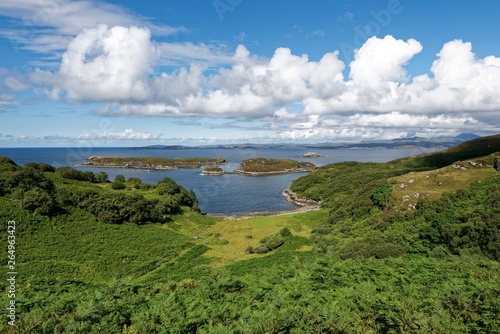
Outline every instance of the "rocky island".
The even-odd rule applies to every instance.
[[[214,158],[175,158],[173,159],[169,158],[147,157],[116,157],[94,156],[89,156],[80,166],[111,168],[124,168],[147,169],[166,169],[189,168],[199,168],[203,166],[207,166],[225,164],[226,160],[220,157]]]
[[[242,160],[239,168],[232,173],[251,176],[273,175],[288,174],[292,173],[309,172],[316,168],[316,165],[309,162],[304,162],[287,159],[254,158]]]
[[[225,173],[223,169],[219,167],[207,167],[199,174],[204,175],[209,175],[213,176],[222,175]]]
[[[307,152],[301,155],[303,156],[301,157],[306,158],[317,158],[324,157],[324,156],[319,154],[315,152]]]

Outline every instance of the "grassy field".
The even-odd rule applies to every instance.
[[[412,172],[399,176],[390,178],[389,181],[394,184],[389,205],[396,210],[403,210],[414,209],[417,204],[419,199],[423,198],[436,199],[446,193],[450,193],[466,187],[475,182],[482,182],[484,179],[494,177],[498,174],[492,167],[492,162],[499,154],[494,154],[476,159],[471,159],[454,163],[452,165],[437,169],[423,172]]]
[[[293,236],[301,237],[303,243],[298,242],[299,238],[295,240],[295,245],[296,249],[305,250],[310,249],[311,240],[309,238],[311,231],[319,225],[319,223],[327,218],[327,212],[323,210],[296,214],[237,219],[238,220],[220,220],[208,228],[198,235],[198,243],[207,245],[210,249],[203,255],[210,259],[210,266],[215,267],[221,267],[239,261],[257,257],[267,256],[270,254],[249,254],[245,253],[245,249],[249,246],[256,246],[265,236],[278,233],[284,228],[289,228]]]

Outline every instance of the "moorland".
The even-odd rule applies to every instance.
[[[494,167],[494,160],[500,158],[500,135],[472,140],[444,151],[381,163],[342,162],[319,167],[294,181],[290,187],[293,193],[322,203],[320,210],[296,214],[227,220],[199,214],[195,193],[166,178],[153,185],[119,175],[111,182],[105,173],[82,172],[69,167],[55,168],[47,164],[31,163],[20,167],[7,157],[0,158],[0,219],[6,227],[8,221],[16,220],[16,330],[20,333],[496,333],[500,327],[500,174]],[[8,305],[7,282],[3,280],[0,304]],[[5,321],[1,321],[0,332],[14,331]]]

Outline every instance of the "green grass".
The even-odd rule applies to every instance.
[[[246,254],[245,249],[249,246],[257,246],[260,240],[268,235],[275,234],[285,227],[289,228],[294,236],[304,238],[294,240],[294,250],[306,245],[310,245],[310,241],[309,236],[312,230],[318,226],[323,220],[327,219],[327,212],[321,210],[295,214],[276,216],[269,216],[231,220],[223,220],[219,221],[198,234],[199,238],[196,243],[209,245],[210,249],[203,255],[210,259],[210,265],[213,267],[221,267],[231,263],[252,258],[266,256],[257,254]],[[282,249],[289,249],[292,243],[287,241]],[[297,244],[297,240],[302,241]]]
[[[129,223],[107,224],[97,220],[95,215],[69,204],[58,207],[47,216],[22,209],[22,193],[3,191],[19,168],[0,158],[0,181],[0,221],[16,220],[16,268],[17,272],[16,305],[19,333],[382,333],[496,333],[500,325],[500,287],[499,241],[500,175],[490,167],[464,170],[443,166],[445,162],[468,155],[470,159],[489,161],[493,156],[471,154],[484,144],[494,147],[494,142],[485,139],[439,155],[405,159],[383,164],[346,162],[322,167],[293,183],[297,191],[325,201],[323,210],[302,213],[229,220],[205,216],[185,207],[164,222],[139,225]],[[154,187],[141,187],[135,182],[125,182],[126,190],[112,190],[109,185],[63,179],[55,173],[44,173],[54,182],[57,189],[92,190],[104,196],[119,193],[128,195],[139,194],[150,199],[161,198]],[[245,247],[257,245],[264,237],[278,233],[285,227],[292,231],[281,246],[264,255],[246,254]],[[410,212],[395,212],[383,206],[384,200],[393,205],[403,194],[400,190],[431,194]],[[8,305],[6,280],[1,284],[0,304]],[[388,180],[407,185],[387,193]],[[0,332],[10,332],[4,320],[0,325]],[[168,181],[161,190],[169,192]]]
[[[309,162],[305,162],[297,161],[289,159],[280,159],[258,158],[254,158],[250,159],[246,159],[241,162],[239,170],[244,171],[242,172],[261,173],[278,172],[290,170],[299,170],[304,169],[311,170],[315,168],[315,165]]]
[[[450,193],[467,187],[474,182],[481,182],[487,178],[500,177],[499,173],[492,168],[492,161],[500,154],[495,154],[459,162],[453,165],[433,170],[422,172],[413,172],[388,179],[394,184],[389,205],[395,209],[404,210],[414,208],[421,198],[436,199],[446,193]],[[480,163],[482,167],[476,166]],[[476,167],[470,164],[475,163]]]

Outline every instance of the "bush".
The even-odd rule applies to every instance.
[[[259,245],[253,248],[254,253],[259,254],[264,254],[269,252],[270,251],[265,245],[261,244],[259,244]]]
[[[156,187],[159,195],[172,195],[176,194],[180,192],[180,188],[178,184],[173,180],[167,177],[159,181],[158,182]]]
[[[281,230],[280,230],[279,234],[283,237],[291,236],[292,234],[289,228],[287,227],[286,227]]]
[[[116,175],[115,179],[114,180],[115,182],[119,182],[124,183],[126,182],[126,180],[124,176],[125,175]]]
[[[66,179],[71,179],[81,181],[96,182],[94,173],[88,171],[86,172],[81,171],[74,169],[75,168],[64,166],[66,167],[61,167],[56,170],[56,173],[60,175],[62,177]]]
[[[252,246],[248,246],[245,250],[245,253],[249,254],[253,254],[255,252],[253,247]]]
[[[264,237],[260,242],[270,250],[276,249],[277,248],[283,244],[284,242],[283,238],[279,235],[271,235]]]
[[[111,185],[112,189],[117,190],[121,190],[126,188],[125,184],[119,181],[115,180],[116,181],[113,181]]]
[[[100,183],[104,183],[109,182],[108,174],[105,172],[100,172],[95,175],[95,182]]]
[[[56,170],[56,168],[48,164],[44,163],[26,163],[24,166],[27,168],[32,168],[38,170],[42,172],[55,172]]]
[[[37,170],[30,168],[23,168],[20,172],[13,175],[13,179],[10,180],[10,187],[16,187],[24,191],[27,191],[36,188],[38,188],[50,194],[54,193],[55,187],[52,181],[46,178],[44,174]]]
[[[33,188],[24,193],[24,197],[22,201],[22,205],[23,209],[29,210],[35,214],[46,215],[50,213],[54,206],[54,201],[52,197],[48,193],[43,190],[39,188]]]

